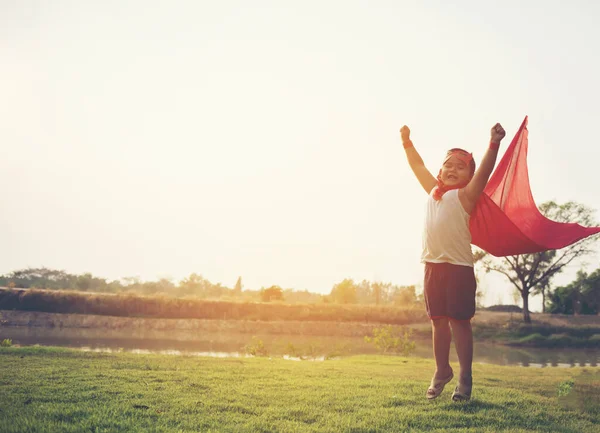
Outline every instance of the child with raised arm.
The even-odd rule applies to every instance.
[[[455,148],[448,151],[436,179],[426,167],[410,139],[410,130],[406,125],[399,129],[409,164],[419,182],[428,195],[421,261],[425,264],[424,279],[424,296],[428,315],[432,323],[433,351],[436,364],[436,370],[426,394],[427,399],[433,399],[439,396],[445,387],[455,376],[449,362],[451,340],[453,334],[460,367],[459,381],[452,396],[452,401],[467,401],[471,398],[472,381],[473,335],[470,321],[475,312],[476,282],[473,267],[474,263],[471,247],[471,236],[469,228],[469,219],[487,183],[495,164],[500,143],[506,133],[499,123],[492,126],[490,143],[478,170],[471,154],[461,149]]]

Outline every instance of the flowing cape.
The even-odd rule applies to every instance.
[[[600,233],[600,227],[586,227],[573,223],[561,223],[550,220],[542,215],[535,203],[530,188],[527,164],[528,136],[527,124],[528,118],[526,117],[494,172],[480,197],[470,220],[471,243],[498,257],[531,253],[563,248],[593,234]]]

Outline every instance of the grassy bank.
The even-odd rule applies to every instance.
[[[168,335],[173,332],[186,332],[198,338],[203,338],[235,334],[240,335],[275,335],[313,337],[362,337],[372,334],[375,329],[381,327],[382,323],[372,322],[289,320],[273,320],[269,321],[251,320],[187,319],[140,318],[105,316],[86,314],[65,314],[10,310],[0,310],[0,339],[3,335],[2,327],[13,327],[73,329],[85,329],[101,331],[117,331],[126,330],[128,335],[151,339],[153,335]],[[507,313],[479,311],[473,320],[473,333],[476,341],[483,342],[525,347],[563,348],[567,347],[596,349],[600,347],[600,316],[572,317],[534,314],[533,324],[528,325]],[[425,318],[407,325],[414,331],[412,338],[429,341],[431,337],[431,329],[429,321]]]
[[[561,347],[586,348],[600,348],[600,316],[570,316],[543,314],[535,314],[531,324],[526,324],[521,321],[520,315],[514,316],[507,313],[496,313],[486,312],[473,322],[474,337],[481,341],[492,341],[513,346],[554,348]]]
[[[369,432],[432,431],[481,432],[595,432],[600,424],[600,375],[598,369],[529,369],[475,364],[475,386],[472,402],[458,405],[450,401],[451,385],[436,402],[426,401],[424,394],[434,367],[431,361],[413,358],[366,356],[320,362],[293,362],[280,359],[252,358],[219,359],[148,355],[86,353],[60,349],[28,348],[0,348],[0,432],[102,431],[305,432]]]

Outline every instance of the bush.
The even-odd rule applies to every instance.
[[[505,312],[509,312],[522,313],[522,308],[515,305],[495,305],[484,308],[484,309],[488,311]]]
[[[596,344],[596,345],[600,345],[600,334],[598,334],[591,336],[589,339],[589,341]]]
[[[12,345],[12,340],[10,339],[5,339],[0,342],[0,347],[11,347]]]
[[[573,388],[575,384],[571,379],[570,381],[566,381],[559,384],[558,387],[558,397],[562,397],[567,395],[570,394],[570,393]]]
[[[302,355],[300,350],[293,345],[293,343],[289,342],[284,352],[285,355],[296,358],[302,358]]]
[[[515,344],[520,345],[529,345],[533,346],[538,345],[542,345],[546,343],[547,342],[547,338],[542,335],[538,333],[535,333],[528,335],[515,341]]]
[[[260,293],[260,297],[262,302],[283,301],[283,291],[280,287],[276,286],[272,286],[266,289],[261,289]]]
[[[268,356],[268,352],[264,345],[263,341],[259,339],[255,336],[252,337],[252,342],[244,347],[244,352],[249,355],[256,356]]]
[[[564,334],[554,334],[550,335],[547,339],[549,346],[554,347],[570,347],[580,345],[582,340],[568,335],[563,333]]]
[[[383,353],[394,352],[407,356],[415,350],[415,342],[411,340],[412,333],[413,333],[412,329],[403,327],[398,329],[390,325],[384,327],[373,329],[373,337],[365,336],[365,342],[372,343]]]

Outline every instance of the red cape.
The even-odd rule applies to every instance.
[[[586,227],[573,223],[560,223],[550,220],[542,215],[534,201],[530,188],[527,165],[528,134],[527,125],[528,118],[526,117],[491,177],[470,218],[470,228],[473,244],[498,257],[531,253],[563,248],[586,237],[600,232],[600,227]]]

